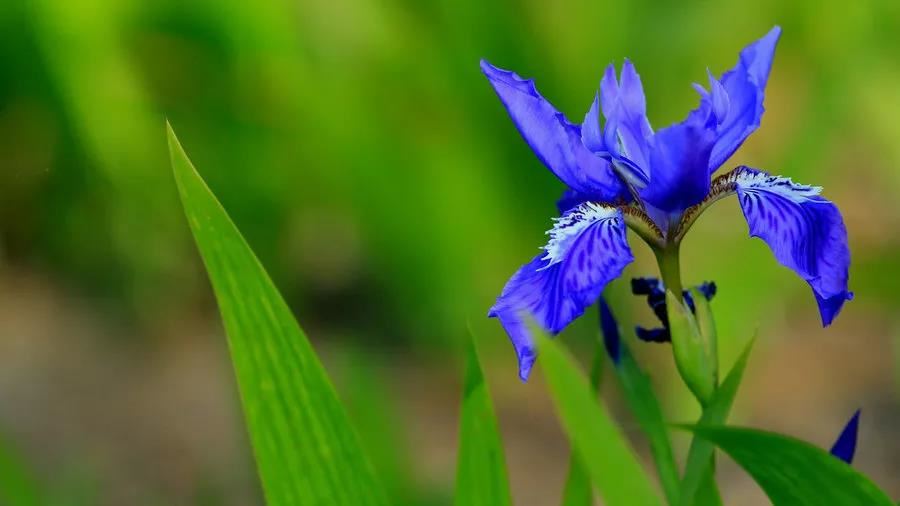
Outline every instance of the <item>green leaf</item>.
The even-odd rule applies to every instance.
[[[583,462],[575,451],[571,451],[569,469],[564,488],[562,506],[591,506],[593,502],[593,492],[590,478]],[[597,341],[595,344],[590,373],[590,384],[595,397],[598,396],[602,375],[605,351],[601,342]]]
[[[624,505],[628,506],[659,505],[661,501],[654,491],[655,487],[626,439],[603,405],[598,402],[587,379],[579,369],[577,362],[555,342],[543,336],[540,340],[540,363],[559,417],[563,427],[605,503],[611,506]]]
[[[168,134],[171,162],[186,216],[212,283],[226,332],[250,436],[267,502],[271,506],[294,505],[383,505],[387,503],[381,487],[328,377],[308,340],[265,271],[227,214],[196,171],[169,126]]]
[[[468,347],[463,398],[460,420],[459,441],[456,482],[455,504],[459,506],[503,506],[511,504],[511,499],[502,443],[489,392],[483,376],[474,342],[470,339]]]
[[[363,449],[378,472],[379,477],[391,504],[416,504],[418,491],[413,478],[414,474],[404,427],[397,423],[401,413],[394,399],[392,385],[386,379],[385,368],[390,367],[379,354],[375,356],[367,349],[352,347],[342,349],[340,354],[332,354],[332,360],[338,362],[341,381],[338,385],[343,403],[360,438]]]
[[[40,486],[22,457],[5,438],[0,438],[0,504],[12,506],[37,506],[43,502],[41,498]]]
[[[702,480],[694,500],[694,504],[698,506],[723,506],[723,501],[715,481],[714,470],[714,466],[708,466],[706,472],[703,473]]]
[[[669,504],[675,504],[679,494],[679,476],[668,433],[668,428],[649,379],[640,368],[624,341],[620,342],[619,361],[614,368],[631,411],[648,440],[663,490]]]
[[[682,506],[698,505],[703,506],[715,505],[719,494],[715,489],[715,482],[712,476],[712,467],[714,451],[714,445],[705,440],[694,438],[690,447],[685,467],[685,472],[681,484],[681,494],[678,504]],[[739,386],[742,380],[744,372],[755,338],[749,341],[740,355],[726,378],[715,392],[710,402],[704,409],[700,419],[699,425],[720,425],[724,423],[728,416]]]
[[[828,452],[803,441],[788,436],[752,429],[718,426],[698,426],[688,427],[695,435],[712,442],[728,454],[751,475],[766,493],[774,506],[859,506],[893,506],[894,502],[868,478]]]
[[[562,506],[591,506],[594,504],[593,499],[593,492],[589,474],[585,466],[581,461],[577,454],[573,452],[570,457],[569,470],[566,480],[563,493]]]

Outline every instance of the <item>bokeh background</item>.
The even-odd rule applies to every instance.
[[[261,505],[226,346],[209,286],[186,226],[168,165],[164,123],[168,117],[197,166],[265,264],[324,358],[398,504],[448,504],[452,498],[462,346],[472,325],[498,409],[517,505],[555,504],[561,489],[569,452],[538,374],[527,385],[517,381],[513,354],[498,324],[484,315],[510,274],[538,251],[563,186],[536,161],[477,67],[481,57],[535,79],[542,93],[574,120],[583,117],[606,65],[630,56],[643,78],[651,121],[658,127],[681,118],[698,100],[690,85],[733,66],[740,48],[780,23],[784,29],[769,85],[762,127],[728,164],[745,163],[821,186],[843,212],[851,238],[853,300],[830,328],[822,329],[808,286],[774,261],[762,241],[750,240],[736,201],[723,201],[702,217],[685,242],[683,276],[688,283],[714,279],[721,290],[714,303],[726,369],[751,335],[760,336],[733,419],[828,446],[855,408],[863,407],[857,466],[900,498],[900,368],[900,2],[826,0],[733,2],[397,0],[155,0],[6,0],[0,3],[0,470],[31,480],[51,504]],[[697,412],[674,373],[668,348],[645,344],[638,350],[674,421],[688,421]],[[607,293],[625,326],[653,323],[651,312],[627,292],[627,279],[614,283]],[[727,504],[763,504],[765,496],[727,460],[722,471]],[[597,333],[593,311],[559,336],[586,360]],[[634,239],[637,260],[627,277],[656,273],[648,249]],[[609,376],[604,393],[612,407],[621,405]],[[628,433],[638,435],[624,409],[616,408]]]

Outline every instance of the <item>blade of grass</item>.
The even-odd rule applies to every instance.
[[[729,455],[750,474],[766,493],[774,506],[854,506],[858,505],[877,506],[893,506],[894,502],[868,478],[826,451],[803,441],[783,435],[753,429],[719,426],[702,426],[686,427],[697,436],[714,443]]]
[[[593,490],[588,472],[577,453],[572,449],[570,458],[569,469],[564,488],[562,506],[591,506],[593,502]],[[599,393],[603,370],[604,356],[604,347],[598,340],[595,344],[590,373],[590,382],[595,398]]]
[[[656,505],[661,504],[654,485],[621,431],[602,404],[598,403],[587,379],[579,369],[576,361],[556,343],[545,337],[541,337],[539,362],[546,378],[557,413],[573,447],[580,457],[605,503],[611,506]]]
[[[417,494],[410,454],[403,425],[396,422],[400,417],[400,411],[392,396],[392,384],[388,381],[389,375],[385,374],[391,366],[383,357],[374,355],[370,350],[353,347],[342,351],[339,356],[342,382],[338,383],[344,404],[359,435],[365,452],[377,470],[391,504],[417,504]]]
[[[294,505],[386,505],[384,493],[329,379],[310,343],[267,274],[225,211],[194,168],[169,125],[167,124],[171,163],[186,216],[213,286],[226,332],[243,405],[247,424],[267,502],[271,506]]]
[[[713,477],[712,463],[714,452],[714,445],[707,441],[695,437],[692,441],[685,466],[685,470],[681,485],[681,492],[678,504],[683,506],[704,505],[714,505],[716,500],[719,496]],[[699,423],[703,425],[720,425],[726,421],[742,378],[751,351],[755,341],[755,337],[748,342],[743,351],[703,412]]]
[[[22,457],[5,438],[0,438],[0,504],[12,506],[37,506],[42,504],[40,486]]]
[[[620,361],[614,368],[626,400],[641,429],[647,438],[663,490],[669,504],[676,504],[679,492],[679,475],[667,430],[668,426],[664,420],[661,408],[654,392],[648,376],[641,370],[625,343],[622,343]]]
[[[701,482],[694,499],[694,506],[723,506],[723,501],[715,481],[714,470],[714,466],[708,466],[706,472],[703,473]]]
[[[618,324],[605,300],[600,299],[599,306],[604,347],[614,363],[614,371],[621,385],[626,400],[641,429],[648,440],[662,487],[668,504],[674,504],[678,497],[679,485],[679,476],[668,433],[668,427],[663,418],[663,414],[649,378],[640,368],[627,345],[620,337],[620,330]]]
[[[460,422],[456,483],[455,506],[507,506],[511,504],[511,499],[502,443],[490,395],[482,372],[472,334],[470,330]]]

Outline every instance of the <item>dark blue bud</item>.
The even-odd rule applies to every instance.
[[[701,283],[697,288],[700,293],[710,302],[717,292],[717,287],[715,282],[710,281]]]
[[[658,328],[648,329],[638,326],[635,329],[636,334],[639,339],[646,342],[663,343],[671,341],[671,337],[668,329],[662,327]]]
[[[650,277],[632,278],[631,283],[632,293],[636,295],[642,295],[647,297],[647,303],[664,327],[651,329],[636,326],[636,334],[639,339],[646,342],[664,343],[671,341],[666,303],[665,287],[661,280]],[[696,288],[707,300],[711,300],[717,292],[716,284],[712,281],[703,283]],[[692,313],[696,312],[693,296],[689,290],[684,290],[683,295],[684,301]]]
[[[618,325],[610,308],[603,297],[600,297],[598,303],[600,319],[600,325],[605,347],[611,359],[614,363],[618,364],[620,356],[620,338]]]
[[[649,295],[656,292],[664,292],[662,284],[660,280],[656,278],[643,277],[641,278],[632,278],[631,283],[632,293],[635,295]]]
[[[693,296],[689,290],[683,290],[683,297],[684,301],[690,310],[692,314],[696,314],[696,307],[694,303]]]
[[[860,410],[857,410],[848,422],[840,434],[838,438],[832,447],[830,453],[847,463],[851,464],[854,456],[857,442],[859,417],[860,415]]]

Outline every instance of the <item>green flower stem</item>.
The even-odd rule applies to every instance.
[[[679,297],[679,301],[683,299],[683,292],[680,273],[680,243],[675,242],[661,249],[655,248],[653,250],[656,256],[663,282],[667,290],[670,290]]]
[[[701,333],[697,320],[685,304],[680,276],[679,243],[674,242],[661,249],[655,249],[660,271],[666,290],[666,302],[673,353],[677,368],[683,380],[702,406],[707,405],[716,389],[716,374],[712,358],[709,353],[710,345]]]

